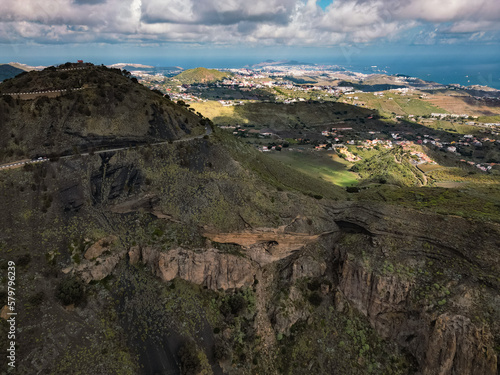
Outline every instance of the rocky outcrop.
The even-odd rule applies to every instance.
[[[110,246],[117,240],[116,236],[111,235],[101,239],[89,247],[89,248],[85,253],[84,255],[85,259],[89,260],[94,259],[100,256],[104,252],[110,249]]]
[[[385,337],[391,337],[392,333],[398,330],[404,317],[404,311],[409,310],[409,292],[414,282],[405,280],[393,275],[387,276],[382,276],[372,272],[369,272],[362,267],[350,261],[346,261],[343,266],[341,273],[340,289],[357,310],[363,313],[370,321],[381,335]]]
[[[492,348],[486,345],[492,341],[492,337],[486,330],[480,329],[473,324],[468,318],[458,315],[443,314],[436,319],[431,335],[430,333],[427,349],[423,363],[423,375],[452,375],[479,374],[490,375],[497,374],[497,358]]]
[[[223,233],[207,230],[203,231],[203,235],[213,241],[221,243],[230,243],[239,245],[243,247],[250,258],[261,265],[282,259],[288,256],[292,253],[317,240],[322,234],[293,233],[285,232],[284,227],[278,228],[258,228],[239,232]]]
[[[4,305],[0,312],[0,318],[6,320],[9,318],[8,312],[9,314],[10,310],[7,305]]]
[[[220,289],[226,289],[239,288],[252,285],[256,271],[256,267],[253,262],[243,257],[235,255],[220,252],[215,249],[205,249],[199,252],[191,250],[179,249],[172,249],[166,252],[161,252],[151,247],[145,247],[141,249],[140,256],[141,261],[151,267],[155,274],[165,281],[170,281],[177,277],[215,290]],[[132,253],[131,260],[137,260],[137,248]]]
[[[93,281],[99,281],[111,274],[120,261],[126,256],[126,250],[120,250],[106,256],[100,256],[97,258],[89,260],[87,259],[82,260],[81,263],[63,269],[64,274],[70,273],[78,276],[83,281],[86,283]]]
[[[137,246],[132,246],[128,252],[128,253],[130,264],[134,265],[138,263],[140,261],[141,255],[141,249],[140,247],[136,245]]]
[[[301,278],[309,277],[310,278],[316,277],[324,275],[327,268],[325,260],[322,261],[315,259],[311,256],[306,255],[298,258],[293,262],[292,267],[291,281],[294,282]]]
[[[343,230],[347,232],[356,232],[373,236],[388,235],[396,239],[417,239],[442,248],[452,253],[453,256],[468,262],[486,270],[490,270],[496,274],[500,273],[500,266],[498,261],[500,253],[500,244],[498,240],[500,236],[500,225],[489,222],[472,222],[460,217],[444,216],[407,209],[403,207],[355,202],[343,202],[329,208],[330,214],[334,222]],[[474,249],[475,256],[471,257],[470,249]]]
[[[286,306],[282,308],[277,308],[272,315],[273,315],[274,325],[274,329],[278,332],[286,335],[290,335],[290,328],[299,320],[303,321],[308,319],[311,315],[311,311],[303,306],[307,306],[303,294],[297,287],[291,286],[286,302]]]
[[[375,329],[384,337],[393,340],[410,351],[418,361],[423,375],[473,375],[477,374],[492,375],[497,374],[497,358],[494,352],[492,336],[486,328],[479,328],[464,316],[445,313],[436,317],[431,313],[417,308],[411,303],[410,292],[413,287],[413,282],[394,275],[383,276],[347,259],[342,266],[339,289],[345,298],[358,310],[364,314]]]

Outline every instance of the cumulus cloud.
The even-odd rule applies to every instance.
[[[147,23],[157,23],[161,22],[212,25],[229,25],[246,22],[286,24],[289,20],[296,4],[299,0],[255,0],[251,2],[244,2],[237,0],[205,0],[201,1],[191,0],[142,0],[142,20]]]
[[[49,2],[40,0],[1,0],[0,5],[0,40],[28,40],[40,43],[117,42],[125,41],[138,42],[195,42],[229,44],[250,43],[271,45],[278,44],[330,46],[342,43],[369,43],[376,40],[407,38],[412,29],[415,43],[429,43],[428,37],[434,42],[465,39],[500,41],[500,0],[393,0],[336,0],[324,9],[319,7],[316,0],[255,0],[251,1],[231,0],[53,0]]]

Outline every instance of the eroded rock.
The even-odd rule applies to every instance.
[[[85,259],[89,260],[94,259],[100,256],[103,252],[107,251],[117,238],[116,236],[112,235],[106,237],[101,239],[95,243],[91,246],[89,248],[85,253],[84,255]]]
[[[192,250],[178,249],[172,249],[164,253],[150,247],[146,247],[142,249],[142,258],[144,263],[152,267],[154,273],[160,277],[165,281],[169,281],[177,277],[216,290],[221,288],[224,289],[239,288],[252,285],[256,271],[255,265],[249,260],[243,257],[230,254],[222,253],[215,249],[208,249],[198,252]]]

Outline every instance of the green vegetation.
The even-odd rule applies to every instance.
[[[63,304],[68,305],[73,304],[77,304],[83,301],[85,294],[85,290],[82,282],[75,278],[66,278],[60,282],[57,292],[57,297]]]
[[[491,221],[500,222],[500,189],[497,187],[482,187],[477,185],[464,187],[458,189],[438,187],[429,187],[419,188],[387,186],[384,185],[376,188],[363,189],[355,196],[358,201],[381,202],[410,208],[423,209],[445,215],[457,215],[462,217],[487,221]]]
[[[183,107],[134,82],[126,72],[101,66],[90,66],[80,70],[65,71],[51,67],[40,72],[32,71],[0,84],[0,93],[45,91],[54,90],[68,90],[61,93],[31,94],[15,98],[6,95],[0,97],[0,116],[18,125],[11,127],[8,136],[0,138],[0,162],[31,158],[37,155],[52,156],[94,151],[102,149],[135,145],[202,134],[205,120]],[[65,130],[50,125],[64,120]]]
[[[192,107],[197,111],[209,118],[217,125],[235,125],[240,124],[248,126],[253,125],[256,129],[267,128],[271,128],[277,130],[298,129],[302,129],[306,127],[315,128],[315,131],[333,126],[337,123],[344,123],[345,121],[354,122],[363,120],[367,117],[375,113],[371,110],[354,107],[346,104],[333,102],[313,103],[298,102],[293,104],[273,103],[247,103],[241,106],[224,107],[220,103],[214,102],[208,102],[204,103],[193,103]]]
[[[340,199],[344,194],[340,188],[335,186],[328,182],[317,179],[312,179],[305,174],[272,159],[268,156],[255,150],[253,147],[246,145],[237,140],[225,132],[219,131],[217,133],[219,138],[226,146],[233,157],[244,165],[248,169],[256,173],[259,178],[275,187],[280,191],[287,190],[297,191],[310,196],[316,195],[335,200]]]
[[[292,151],[282,151],[269,154],[270,158],[277,160],[313,178],[319,178],[339,186],[347,186],[357,184],[357,175],[348,170],[352,164],[340,158],[335,154],[331,152],[326,152],[306,151],[302,152]]]
[[[365,183],[371,183],[390,184],[400,186],[420,186],[424,184],[424,178],[421,172],[414,166],[410,162],[410,157],[408,153],[404,152],[402,148],[395,148],[381,153],[372,157],[356,163],[351,170],[359,174]]]
[[[500,115],[497,115],[493,116],[478,116],[480,117],[476,120],[479,122],[486,123],[500,123]]]
[[[292,327],[290,336],[283,338],[280,342],[280,372],[288,375],[310,373],[323,373],[360,374],[401,375],[410,373],[414,370],[411,361],[390,344],[383,341],[365,321],[361,315],[351,309],[341,312],[336,312],[333,306],[320,309],[314,320],[308,324],[304,322],[297,323]]]
[[[374,109],[383,114],[411,115],[420,116],[429,115],[432,113],[447,113],[444,109],[429,103],[423,100],[419,99],[419,95],[414,94],[410,95],[400,95],[385,91],[381,97],[376,96],[371,93],[362,93],[356,94],[359,100],[354,100],[352,95],[343,97],[354,104],[357,102],[363,102],[365,107]]]
[[[453,133],[462,134],[478,134],[482,131],[480,128],[474,126],[462,124],[455,121],[434,120],[434,121],[425,122],[425,126],[431,129],[437,130],[441,130]]]
[[[222,80],[226,78],[230,78],[232,75],[232,73],[223,72],[213,69],[207,69],[202,67],[198,67],[200,68],[190,69],[182,72],[174,77],[172,78],[184,84],[205,83],[211,83]]]
[[[414,167],[412,156],[401,148],[358,149],[367,129],[375,129],[369,136],[387,139],[392,131],[427,131],[416,123],[380,120],[375,112],[338,103],[296,103],[292,105],[250,102],[240,107],[219,107],[211,102],[220,122],[240,121],[256,128],[274,126],[282,139],[264,139],[286,145],[281,152],[261,153],[252,145],[218,128],[205,137],[48,161],[0,173],[1,212],[0,269],[7,270],[9,259],[17,263],[18,312],[22,326],[18,356],[20,373],[155,373],[168,356],[173,372],[206,375],[221,372],[232,374],[377,374],[400,375],[423,371],[421,353],[430,349],[427,338],[433,328],[429,322],[443,314],[466,316],[487,338],[477,346],[477,361],[484,361],[492,346],[488,340],[498,338],[498,225],[500,221],[500,194],[498,174],[477,173],[450,153],[437,152],[440,169],[424,168],[426,175]],[[140,87],[123,72],[93,66],[74,74],[50,69],[39,74],[26,73],[6,86],[74,83],[77,76],[87,88],[66,95],[23,100],[9,97],[0,101],[7,137],[3,140],[12,154],[47,152],[59,142],[80,152],[103,141],[139,142],[198,134],[210,122],[160,94]],[[315,142],[324,141],[321,131],[337,124],[348,128],[339,143],[354,138],[348,149],[363,159],[353,165],[332,152],[311,150]],[[94,260],[83,257],[89,246],[108,236],[117,240]],[[249,246],[211,241],[207,232],[238,236],[238,243],[254,236],[258,243]],[[6,347],[8,324],[0,321],[0,346]],[[489,143],[482,148],[484,158],[495,158]],[[398,344],[381,338],[400,334],[402,326],[407,336],[398,336]],[[457,190],[435,187],[438,183],[461,184]],[[64,127],[43,123],[49,118],[64,122]],[[427,109],[411,101],[399,106]],[[0,297],[7,297],[5,272]],[[306,143],[306,131],[318,137]],[[241,288],[216,289],[234,283]],[[200,264],[198,259],[210,259],[211,264]],[[80,280],[94,279],[85,285]]]

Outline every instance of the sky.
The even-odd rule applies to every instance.
[[[345,66],[354,65],[388,65],[414,61],[430,64],[494,64],[500,62],[500,0],[218,0],[0,0],[0,63],[16,61],[37,65],[48,65],[81,59],[95,63],[140,62],[159,66],[172,65],[186,66],[227,64],[235,66],[247,61],[253,63],[268,59],[292,59],[309,62],[333,63]]]

